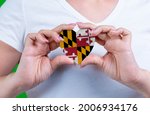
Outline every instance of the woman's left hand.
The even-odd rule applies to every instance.
[[[99,69],[107,74],[113,79],[118,81],[139,91],[144,90],[139,88],[141,88],[141,76],[139,76],[140,70],[135,60],[133,53],[131,49],[131,32],[130,32],[126,29],[122,28],[116,29],[114,27],[110,26],[99,26],[95,28],[92,27],[95,27],[91,24],[84,24],[80,23],[79,25],[81,28],[88,27],[92,29],[91,35],[94,36],[96,36],[96,42],[103,46],[107,51],[107,52],[104,56],[90,55],[81,63],[81,67],[88,66],[86,65],[92,64],[96,65]]]

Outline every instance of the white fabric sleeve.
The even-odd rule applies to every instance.
[[[0,40],[9,45],[17,50],[17,51],[22,52],[23,50],[24,45],[22,44],[25,42],[23,42],[25,30],[24,16],[23,7],[23,0],[7,0],[0,9]]]

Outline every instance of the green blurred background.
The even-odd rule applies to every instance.
[[[6,0],[0,0],[0,7],[1,7]]]
[[[19,94],[15,97],[18,98],[27,98],[28,96],[26,92],[23,92]],[[7,1],[5,0],[0,0],[0,7]],[[18,64],[13,68],[12,72],[16,72],[18,65]]]

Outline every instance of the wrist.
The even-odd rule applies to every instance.
[[[147,71],[143,69],[140,69],[139,71],[139,75],[141,83],[140,82],[141,86],[138,88],[141,89],[141,93],[145,96],[143,97],[150,97],[150,73]]]
[[[11,73],[10,75],[9,73],[7,80],[8,78],[8,83],[10,80],[10,85],[12,93],[11,92],[10,97],[17,97],[15,96],[22,92],[24,91],[22,87],[23,87],[23,84],[19,78],[19,77],[16,76],[16,73]]]
[[[21,93],[19,82],[15,77],[15,73],[13,73],[9,74],[10,75],[0,77],[0,97],[15,97],[20,91]]]
[[[132,74],[132,78],[136,78],[136,81],[135,79],[131,82],[128,84],[128,86],[134,89],[145,97],[150,97],[150,73],[147,71],[140,68],[139,68],[134,72],[133,73],[135,74]]]
[[[131,66],[130,69],[128,71],[129,75],[128,73],[127,76],[123,76],[127,79],[129,80],[122,81],[122,83],[134,89],[145,97],[150,97],[150,74],[148,78],[148,72],[136,66],[134,68],[133,66],[131,70]]]

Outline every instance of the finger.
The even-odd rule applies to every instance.
[[[96,42],[101,45],[104,46],[106,41],[103,40],[98,37],[94,37],[96,38]]]
[[[106,34],[108,33],[101,33],[97,35],[98,38],[104,41],[105,41],[110,37]]]
[[[57,32],[59,34],[61,31],[66,30],[71,30],[77,25],[73,23],[74,24],[64,24],[60,25],[53,29],[51,30]]]
[[[120,33],[120,37],[124,40],[131,40],[132,35],[130,31],[124,28],[118,28],[117,31],[119,35]]]
[[[112,26],[108,26],[102,25],[104,26],[99,26],[92,30],[91,33],[92,36],[97,36],[102,33],[102,34],[106,34],[107,33],[111,30],[114,30],[116,28]]]
[[[103,59],[100,57],[93,54],[91,55],[90,55],[86,58],[85,58],[81,64],[81,67],[84,67],[90,64],[96,65],[100,67],[102,67],[103,63]]]
[[[131,32],[124,28],[118,28],[117,30],[113,30],[108,33],[108,36],[109,34],[110,38],[115,39],[121,39],[127,41],[129,41],[130,43],[131,39],[131,35],[132,37]]]
[[[74,64],[73,60],[69,58],[66,56],[59,56],[55,57],[52,61],[51,59],[51,65],[53,70],[56,70],[59,66],[63,65],[67,65],[65,64],[69,65]]]
[[[120,32],[116,30],[111,30],[108,34],[108,36],[112,39],[121,39]]]
[[[78,24],[79,28],[83,29],[86,28],[92,29],[96,27],[94,24],[88,23],[77,22],[77,26]]]
[[[51,42],[49,46],[50,46],[50,51],[54,50],[59,47],[59,43],[57,43],[53,41],[54,42]]]
[[[27,35],[25,42],[26,46],[33,45],[34,41],[35,43],[36,37],[36,33],[31,33]]]
[[[45,37],[47,36],[42,35],[44,34],[37,33],[36,36],[36,41],[41,44],[49,43],[49,40]]]
[[[44,36],[50,41],[48,42],[55,41],[57,43],[59,43],[61,40],[59,34],[57,32],[50,30],[40,30],[39,33],[40,34],[43,36]]]
[[[41,33],[39,34],[37,39],[41,40],[42,41],[43,39],[46,39],[46,38],[43,37],[43,38],[39,36],[44,36],[46,34],[46,35],[49,35],[50,38],[47,39],[48,42],[47,43],[49,44],[49,49],[51,51],[54,50],[59,47],[59,43],[61,40],[60,36],[57,33],[49,30],[43,30],[43,31],[41,31]],[[58,39],[60,39],[58,40]],[[43,41],[43,42],[45,42]],[[44,35],[43,34],[44,34]],[[42,42],[41,43],[42,43]]]
[[[38,49],[38,48],[42,48],[42,50],[43,52],[39,54],[42,55],[46,55],[49,51],[49,44],[48,46],[49,41],[44,37],[39,34],[35,33],[30,33],[29,35],[28,33],[25,43],[25,49],[29,51],[26,52],[30,52],[31,51],[33,55],[33,52],[36,56],[37,55],[39,50]],[[37,52],[32,51],[33,46],[34,47],[36,47],[37,51]],[[32,50],[27,49],[29,48]]]

